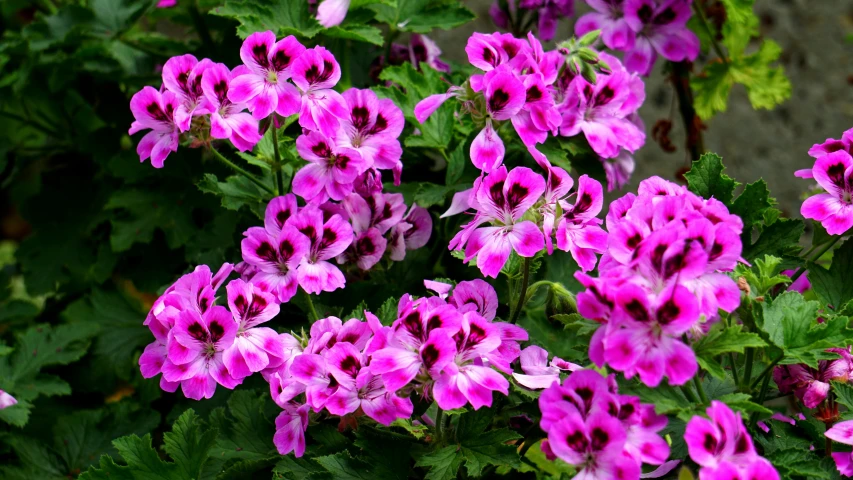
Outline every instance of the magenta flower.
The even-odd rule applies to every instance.
[[[402,221],[393,226],[390,235],[388,246],[390,253],[389,257],[395,261],[402,261],[405,257],[406,250],[416,250],[426,245],[432,233],[432,218],[428,210],[413,204],[411,208]]]
[[[448,299],[449,303],[453,304],[462,313],[473,311],[477,313],[489,321],[494,320],[497,310],[499,304],[497,294],[492,286],[483,280],[475,279],[475,280],[459,282],[453,289]]]
[[[339,126],[339,119],[347,118],[348,112],[347,104],[343,96],[332,89],[340,79],[341,75],[340,67],[333,54],[321,46],[306,50],[291,65],[292,79],[301,92],[301,107],[299,111],[299,125],[307,129],[318,131],[329,137],[334,137]]]
[[[524,60],[517,55],[524,49],[523,41],[515,38],[509,34],[503,34],[497,33],[489,34],[475,33],[469,39],[466,45],[465,49],[469,62],[474,66],[485,72],[493,70],[501,65],[506,64],[517,59]]]
[[[607,247],[607,234],[600,226],[601,220],[595,217],[601,212],[603,201],[603,190],[601,184],[585,175],[578,178],[578,185],[574,206],[563,200],[559,201],[563,212],[558,224],[556,234],[558,248],[564,251],[568,251],[583,271],[593,270],[597,261],[596,253],[604,253]]]
[[[490,173],[502,164],[505,151],[504,145],[493,126],[492,120],[500,121],[509,119],[516,115],[525,104],[525,89],[523,84],[513,73],[505,69],[499,69],[486,76],[484,80],[485,88],[484,92],[488,116],[485,126],[475,138],[471,145],[470,154],[472,163],[486,173]]]
[[[595,30],[601,30],[601,38],[605,46],[614,50],[631,50],[634,46],[636,35],[629,25],[624,15],[624,0],[585,0],[588,5],[593,8],[593,12],[587,13],[580,17],[575,25],[575,34],[580,36]]]
[[[356,233],[351,245],[341,254],[336,257],[339,264],[355,263],[362,270],[369,270],[381,260],[387,248],[388,242],[376,228],[371,228],[366,231],[360,233]],[[394,258],[392,254],[392,260],[401,260],[403,259]]]
[[[804,201],[801,208],[801,214],[806,218],[812,219],[821,223],[830,235],[841,235],[853,226],[853,157],[843,149],[822,156],[817,159],[812,170],[813,177],[826,192],[811,196]]]
[[[421,34],[412,34],[409,45],[407,49],[409,53],[409,59],[416,68],[422,63],[440,72],[450,73],[450,66],[444,62],[439,58],[442,53],[442,51],[434,41],[425,35]]]
[[[333,215],[324,221],[324,213],[316,207],[306,206],[291,220],[293,227],[308,238],[311,246],[299,265],[297,275],[299,285],[308,293],[318,294],[322,291],[332,291],[345,286],[345,279],[341,271],[328,261],[342,253],[353,242],[353,228],[339,215]]]
[[[208,59],[204,59],[200,62],[191,53],[170,58],[163,66],[162,76],[165,89],[175,94],[180,103],[174,112],[175,122],[182,132],[188,131],[193,116],[198,116],[210,113],[204,101],[202,86],[203,73],[214,63]]]
[[[293,192],[312,203],[321,203],[330,198],[337,201],[342,200],[353,191],[353,183],[359,174],[369,167],[357,150],[336,146],[334,141],[317,131],[312,131],[297,137],[296,142],[296,148],[301,157],[311,163],[295,173],[293,180]]]
[[[848,348],[829,348],[825,352],[837,354],[840,358],[829,360],[820,360],[816,370],[806,365],[789,365],[777,366],[774,371],[773,377],[781,393],[794,393],[803,403],[808,408],[816,408],[826,399],[831,387],[831,381],[847,382],[853,373],[853,358]]]
[[[8,393],[0,389],[0,410],[9,407],[18,403],[14,397]]]
[[[237,325],[228,310],[220,306],[213,306],[203,314],[188,310],[182,312],[171,332],[167,345],[168,357],[163,367],[164,378],[171,382],[181,381],[181,386],[185,396],[192,399],[211,398],[215,391],[217,383],[231,390],[243,381],[233,377],[224,362],[223,354],[234,342],[237,330]]]
[[[548,364],[548,352],[540,347],[534,345],[530,345],[521,351],[520,356],[521,368],[524,374],[512,373],[513,377],[520,385],[534,390],[547,388],[556,382],[559,383],[560,379],[560,373],[563,371],[571,372],[583,368],[580,366],[566,361],[555,356]]]
[[[405,123],[402,111],[389,99],[379,99],[373,91],[365,89],[361,90],[352,88],[342,94],[347,106],[347,114],[340,119],[340,129],[335,137],[338,147],[357,151],[364,160],[365,166],[361,168],[360,174],[369,168],[389,170],[402,170],[401,154],[402,150],[398,138],[402,131]]]
[[[268,321],[277,315],[280,309],[274,295],[258,290],[250,283],[238,279],[232,281],[226,286],[229,308],[238,326],[234,342],[222,355],[226,366],[233,377],[240,379],[268,368],[273,369],[284,363],[286,343],[274,329],[257,326]]]
[[[691,0],[624,0],[624,19],[636,34],[636,39],[632,48],[626,48],[625,64],[629,71],[637,72],[644,76],[650,73],[658,54],[671,61],[695,60],[700,50],[699,39],[686,25],[691,15]]]
[[[811,284],[808,278],[808,271],[805,271],[798,279],[794,281],[788,286],[787,291],[795,291],[802,294],[811,288]],[[785,270],[780,273],[789,277],[793,277],[797,271],[793,270]]]
[[[258,121],[249,114],[244,112],[246,106],[242,104],[234,104],[228,97],[229,86],[232,80],[248,70],[244,67],[236,67],[232,73],[224,64],[213,64],[207,68],[200,84],[209,109],[211,126],[210,134],[213,138],[228,139],[240,151],[250,150],[261,140],[262,136],[259,132]]]
[[[177,0],[159,0],[157,4],[157,8],[167,8],[175,6],[177,4]]]
[[[241,242],[241,248],[243,259],[246,263],[256,268],[257,272],[251,278],[251,282],[261,290],[273,293],[279,301],[283,303],[288,301],[295,295],[298,284],[297,268],[308,253],[311,247],[310,240],[293,226],[285,224],[277,235],[273,235],[266,229],[259,227],[251,227],[244,233],[245,237]]]
[[[714,480],[733,479],[756,479],[779,480],[779,475],[767,461],[756,453],[752,440],[743,423],[739,413],[735,413],[724,403],[714,400],[706,411],[709,418],[695,416],[688,422],[684,436],[691,459],[701,466],[700,478]],[[763,476],[754,476],[760,472]]]
[[[305,448],[305,439],[304,434],[307,429],[309,421],[308,414],[308,405],[301,405],[294,403],[286,405],[283,410],[277,417],[275,421],[276,432],[273,438],[273,441],[279,453],[283,455],[293,452],[296,457],[300,457],[304,454]]]
[[[175,112],[181,105],[180,100],[172,91],[159,92],[153,88],[146,86],[131,98],[130,107],[135,119],[127,133],[131,135],[142,130],[151,130],[142,138],[137,146],[137,152],[142,162],[150,157],[152,166],[156,168],[162,168],[169,153],[177,151],[180,131],[175,119]]]
[[[568,86],[562,109],[563,120],[559,133],[564,136],[573,136],[583,132],[591,147],[602,158],[615,158],[622,148],[632,153],[645,143],[645,133],[630,120],[629,116],[635,112],[643,102],[645,96],[643,82],[635,75],[628,73],[616,58],[602,53],[601,58],[607,62],[612,71],[609,75],[599,74],[595,85],[590,84],[579,75]]]
[[[267,117],[274,112],[284,117],[298,113],[300,104],[299,93],[293,85],[286,81],[292,76],[292,69],[295,59],[305,52],[305,47],[291,35],[277,42],[273,31],[252,33],[244,41],[240,50],[240,57],[248,70],[233,78],[228,93],[228,98],[234,103],[247,105],[254,118],[259,120]]]
[[[848,445],[853,445],[853,421],[843,421],[835,424],[824,433],[826,437],[837,442]],[[832,452],[832,457],[840,474],[848,477],[853,476],[853,453],[849,452]]]
[[[828,138],[824,143],[814,145],[809,149],[808,154],[816,159],[829,154],[839,151],[844,151],[853,156],[853,129],[849,129],[843,133],[840,140]]]
[[[351,0],[322,0],[317,9],[317,13],[316,17],[319,24],[327,29],[341,24],[345,18],[350,6]]]
[[[507,174],[506,167],[502,166],[485,177],[476,192],[477,214],[451,241],[450,249],[465,248],[465,262],[469,262],[473,257],[477,256],[477,265],[484,275],[496,278],[513,250],[522,257],[531,257],[544,248],[544,237],[541,230],[531,220],[521,220],[523,215],[536,203],[545,190],[545,180],[527,167],[517,167]],[[485,222],[491,222],[496,226],[480,227]]]

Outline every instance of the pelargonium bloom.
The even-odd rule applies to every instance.
[[[137,146],[137,152],[142,162],[150,157],[152,166],[156,168],[162,168],[169,153],[177,151],[179,142],[179,128],[175,118],[175,113],[181,104],[177,96],[172,91],[159,92],[152,87],[146,86],[131,98],[130,107],[135,119],[127,133],[131,135],[142,130],[151,130],[140,141]]]
[[[829,348],[825,352],[837,354],[840,358],[829,360],[819,360],[817,370],[803,364],[777,366],[773,374],[774,380],[778,386],[781,393],[794,393],[803,403],[808,408],[816,408],[825,400],[830,391],[832,381],[847,382],[853,374],[853,357],[848,348]]]
[[[511,72],[507,69],[494,70],[485,76],[484,82],[485,86],[484,93],[488,115],[485,126],[472,142],[470,153],[472,163],[485,173],[489,173],[501,165],[505,152],[504,145],[493,125],[492,120],[498,121],[512,119],[521,109],[525,103],[525,89],[523,83]]]
[[[465,248],[465,262],[469,261],[476,256],[478,266],[484,275],[496,278],[513,250],[522,257],[531,257],[544,248],[545,241],[542,232],[536,224],[529,220],[522,220],[523,215],[536,203],[545,190],[545,180],[527,167],[517,167],[508,173],[505,166],[501,166],[483,179],[476,193],[477,215],[453,239],[450,244],[451,249]],[[487,222],[492,222],[495,226],[480,226]]]
[[[296,457],[300,457],[304,454],[305,448],[305,439],[304,434],[307,429],[309,421],[308,415],[309,405],[301,405],[294,403],[288,403],[277,417],[275,421],[276,432],[273,438],[273,441],[279,453],[283,455],[293,452]]]
[[[191,53],[170,58],[163,66],[162,76],[165,89],[174,93],[179,100],[179,104],[174,113],[175,122],[182,132],[189,131],[192,117],[207,114],[209,110],[205,104],[202,86],[203,73],[214,63],[207,59],[198,60]]]
[[[294,86],[286,81],[291,77],[294,60],[306,50],[292,35],[277,42],[273,31],[251,33],[244,41],[240,50],[240,56],[248,71],[243,71],[232,79],[227,97],[234,103],[247,105],[254,118],[259,120],[267,117],[274,112],[284,117],[289,116],[299,111],[300,102],[299,93]]]
[[[585,0],[588,5],[592,7],[593,11],[582,15],[575,24],[575,34],[581,36],[595,30],[601,30],[601,41],[610,49],[623,51],[633,49],[636,35],[629,25],[624,15],[624,0]]]
[[[843,149],[822,156],[817,159],[812,170],[812,176],[826,192],[813,195],[804,201],[801,208],[801,214],[806,218],[812,219],[821,223],[830,235],[841,235],[853,226],[853,157]]]
[[[789,285],[787,289],[789,291],[795,291],[802,294],[811,288],[811,283],[808,278],[808,271],[805,271],[803,274]],[[790,269],[788,270],[783,270],[781,274],[793,278],[796,272],[795,270]]]
[[[350,245],[353,239],[353,228],[339,215],[333,215],[326,220],[322,211],[312,206],[306,206],[291,220],[293,227],[309,239],[309,249],[299,265],[297,275],[299,285],[308,293],[318,294],[322,291],[332,291],[345,286],[345,279],[341,271],[327,260],[337,257]]]
[[[343,97],[346,102],[348,114],[340,119],[340,126],[335,138],[338,147],[356,150],[363,158],[365,165],[359,173],[371,168],[395,171],[395,184],[399,184],[399,175],[402,170],[402,148],[398,139],[403,129],[405,122],[402,111],[389,99],[380,99],[372,90],[351,88],[343,93]]]
[[[318,131],[311,131],[296,138],[296,148],[301,157],[311,163],[295,173],[293,180],[293,191],[308,202],[321,203],[329,198],[338,201],[343,200],[353,189],[353,183],[358,175],[369,167],[359,152],[351,148],[336,146],[335,142]]]
[[[853,445],[853,421],[838,422],[825,432],[826,437],[837,442],[848,445]],[[832,452],[832,457],[836,464],[837,469],[841,475],[849,477],[853,475],[853,453],[849,452]]]
[[[0,409],[3,409],[9,407],[18,403],[16,399],[8,393],[0,389]]]
[[[234,103],[227,97],[231,81],[235,78],[248,72],[245,67],[238,67],[231,71],[223,64],[214,64],[207,68],[200,84],[209,109],[211,126],[210,134],[213,138],[228,139],[240,151],[250,150],[261,140],[262,136],[259,132],[259,122],[249,114],[244,112],[246,105]]]
[[[351,0],[322,0],[317,9],[317,13],[316,17],[319,24],[327,29],[341,24],[345,18],[350,6]]]
[[[513,373],[513,378],[522,386],[532,389],[543,389],[548,387],[555,382],[560,382],[560,373],[563,371],[571,372],[583,368],[580,366],[566,361],[555,356],[548,364],[548,352],[542,348],[535,345],[530,345],[521,351],[520,358],[521,368],[525,374]]]
[[[734,412],[724,403],[713,399],[706,411],[709,418],[695,416],[688,422],[684,436],[690,458],[701,466],[700,479],[756,479],[779,480],[779,475],[768,461],[756,453],[752,440],[743,423],[740,414]],[[754,473],[761,473],[761,476],[749,475]]]
[[[691,0],[624,0],[624,19],[637,36],[632,47],[626,47],[625,63],[628,70],[645,75],[650,73],[658,54],[671,61],[695,60],[700,50],[700,43],[698,37],[686,27],[691,14]]]
[[[277,316],[280,309],[275,296],[255,288],[253,284],[238,279],[232,281],[226,286],[229,308],[237,325],[234,343],[222,355],[226,366],[233,377],[240,379],[265,369],[278,367],[284,362],[286,345],[284,340],[274,329],[257,326]]]
[[[561,250],[568,251],[583,271],[588,271],[593,269],[597,260],[596,254],[604,253],[607,246],[607,233],[599,226],[602,222],[596,217],[601,211],[603,204],[603,190],[600,183],[583,174],[578,180],[578,187],[575,196],[574,205],[563,199],[559,201],[563,214],[560,218],[556,229],[557,247]]]
[[[241,248],[243,260],[248,264],[256,268],[257,272],[251,277],[251,282],[262,290],[271,292],[275,294],[279,302],[287,302],[295,295],[298,284],[297,268],[308,253],[310,248],[310,240],[293,226],[284,225],[278,233],[274,235],[262,227],[250,227],[245,233],[246,238],[241,241]]]
[[[332,89],[341,78],[341,68],[331,52],[321,46],[306,50],[296,59],[291,66],[292,79],[301,92],[301,106],[299,112],[299,125],[310,130],[317,130],[330,137],[336,134],[339,124],[339,119],[347,117],[347,106],[346,102],[341,94]]]

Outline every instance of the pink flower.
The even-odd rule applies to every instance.
[[[633,49],[636,35],[626,21],[623,10],[624,0],[585,0],[588,5],[593,8],[593,12],[587,13],[580,17],[575,24],[575,34],[580,36],[595,30],[600,30],[603,43],[609,48],[615,50],[628,50]]]
[[[806,271],[795,281],[790,284],[787,289],[789,291],[795,291],[800,293],[804,293],[811,288],[811,284],[808,278],[808,271]],[[796,272],[795,270],[785,270],[780,273],[789,277],[793,277]]]
[[[244,41],[240,50],[240,56],[248,71],[242,71],[232,79],[227,97],[234,103],[247,105],[254,118],[259,120],[267,117],[274,112],[284,117],[289,116],[299,111],[299,94],[295,87],[286,81],[291,77],[294,61],[305,51],[305,47],[297,41],[295,37],[289,36],[277,42],[273,31],[252,33]]]
[[[691,459],[701,466],[700,478],[709,480],[738,479],[750,480],[755,479],[779,480],[779,475],[766,459],[761,457],[756,453],[752,440],[743,423],[739,413],[735,413],[724,403],[714,400],[706,411],[709,418],[695,416],[688,422],[684,436]]]
[[[671,61],[695,60],[700,50],[699,39],[686,25],[691,15],[691,0],[624,0],[624,19],[637,36],[632,48],[626,47],[625,63],[629,71],[646,75],[650,73],[658,54]]]
[[[223,357],[226,367],[234,378],[244,378],[255,372],[278,367],[284,362],[286,345],[284,340],[274,329],[257,326],[270,320],[279,313],[280,308],[273,295],[256,289],[252,284],[238,279],[230,282],[226,287],[229,307],[237,326],[236,336],[233,344],[224,351]]]
[[[816,159],[834,152],[841,151],[845,151],[849,154],[853,155],[853,129],[849,129],[842,134],[842,138],[839,140],[828,138],[823,144],[815,144],[809,149],[808,154]]]
[[[275,421],[276,431],[273,441],[280,455],[284,455],[293,452],[296,457],[300,457],[304,454],[305,448],[305,439],[304,434],[307,429],[309,421],[308,414],[308,405],[300,405],[295,403],[291,403],[283,407],[283,411],[278,415]]]
[[[838,422],[825,432],[826,437],[837,442],[848,445],[853,445],[853,421]],[[835,460],[838,471],[844,476],[853,476],[853,454],[850,452],[833,452],[831,457]]]
[[[578,178],[578,187],[574,205],[570,204],[564,200],[560,200],[560,205],[564,213],[558,222],[556,236],[558,249],[570,252],[582,271],[588,271],[593,269],[597,260],[596,253],[604,253],[607,246],[607,234],[600,226],[601,220],[595,217],[601,212],[603,201],[603,190],[601,184],[585,175]]]
[[[214,63],[207,59],[203,59],[200,63],[193,55],[187,54],[170,58],[163,66],[162,78],[165,89],[175,94],[180,103],[174,112],[175,122],[182,132],[188,131],[193,116],[198,116],[210,113],[204,101],[202,86],[203,73]]]
[[[137,147],[137,152],[141,162],[151,157],[151,165],[157,168],[162,168],[169,153],[177,151],[179,138],[179,128],[175,119],[175,112],[180,106],[180,100],[172,91],[159,92],[153,88],[146,86],[131,98],[130,107],[135,119],[128,132],[131,135],[142,130],[151,130],[140,141]]]
[[[370,168],[402,170],[402,163],[400,159],[402,151],[398,138],[402,131],[405,123],[402,111],[389,99],[379,99],[373,91],[352,88],[342,94],[347,106],[347,114],[340,119],[340,127],[336,137],[337,147],[355,150],[363,157],[365,165],[359,174]]]
[[[324,213],[317,208],[309,205],[305,207],[291,220],[293,227],[309,240],[310,248],[299,265],[297,275],[299,285],[308,293],[318,294],[322,291],[332,291],[345,286],[345,280],[343,274],[339,269],[328,261],[340,255],[353,242],[353,228],[339,215],[332,215],[324,221]]]
[[[262,138],[259,129],[258,121],[249,114],[244,112],[246,105],[233,103],[228,97],[230,85],[233,79],[247,71],[244,67],[236,67],[232,73],[224,64],[213,64],[206,71],[200,84],[209,109],[211,126],[210,134],[213,138],[224,139],[229,139],[236,148],[241,151],[251,150]]]
[[[428,241],[432,233],[432,218],[428,210],[413,204],[411,209],[404,218],[402,222],[398,223],[392,227],[389,243],[390,258],[395,261],[402,261],[405,257],[406,250],[415,250],[424,246]]]
[[[534,390],[547,388],[552,384],[560,381],[559,375],[561,371],[570,371],[581,370],[581,366],[563,360],[558,357],[554,357],[548,365],[547,361],[548,357],[548,352],[541,348],[535,345],[530,345],[521,351],[520,357],[521,365],[524,374],[512,373],[513,377],[521,385]]]
[[[450,245],[450,249],[465,248],[465,261],[469,262],[473,257],[477,256],[477,265],[484,275],[496,278],[513,250],[522,257],[531,257],[544,248],[544,237],[541,230],[530,220],[520,220],[526,211],[536,203],[545,190],[545,180],[527,167],[517,167],[507,174],[506,167],[502,166],[485,177],[476,192],[477,216],[454,237]],[[480,227],[485,222],[491,222],[496,226]]]
[[[224,362],[222,353],[234,343],[237,330],[237,326],[228,310],[220,306],[213,306],[202,315],[196,312],[188,310],[181,313],[169,336],[167,344],[168,357],[163,366],[163,374],[165,379],[170,382],[180,381],[185,396],[192,399],[211,398],[215,391],[217,383],[231,390],[243,381],[233,377]]]
[[[477,135],[472,143],[470,153],[472,163],[485,173],[489,173],[502,164],[505,148],[502,141],[493,127],[491,120],[501,121],[510,119],[516,115],[525,104],[525,89],[523,83],[512,73],[507,69],[498,69],[487,75],[484,80],[485,88],[484,93],[487,111],[490,119],[486,119],[486,127]]]
[[[317,131],[312,131],[298,137],[296,141],[296,148],[301,157],[311,163],[298,171],[293,178],[293,192],[312,203],[321,203],[330,198],[337,201],[342,200],[353,191],[353,183],[358,175],[369,167],[359,152],[354,149],[336,146],[334,141]]]
[[[825,352],[837,354],[840,358],[829,360],[819,360],[817,370],[802,364],[777,366],[774,371],[773,378],[782,393],[794,393],[803,403],[808,408],[816,408],[826,399],[831,387],[830,381],[847,382],[853,373],[853,358],[848,348],[829,348]]]
[[[241,246],[243,260],[257,269],[257,273],[251,278],[251,282],[262,290],[273,293],[279,301],[283,303],[288,301],[295,295],[298,282],[297,268],[308,253],[311,246],[308,238],[293,226],[285,224],[277,234],[271,234],[268,230],[258,227],[249,228],[244,234],[246,238],[242,239]]]
[[[351,0],[322,0],[318,7],[316,18],[322,27],[329,28],[341,24],[344,20],[350,6]]]
[[[16,399],[8,393],[0,389],[0,410],[9,407],[18,403]]]
[[[332,54],[321,45],[307,50],[294,61],[291,67],[292,79],[301,92],[301,103],[299,121],[299,125],[310,130],[318,130],[326,136],[333,137],[336,133],[340,123],[339,119],[347,118],[348,111],[346,102],[341,95],[332,89],[340,79],[341,75],[340,66]]]
[[[853,157],[843,149],[822,156],[817,159],[812,170],[813,177],[826,192],[811,196],[804,201],[801,208],[801,214],[806,218],[812,219],[821,223],[830,235],[840,235],[846,232],[853,224]]]

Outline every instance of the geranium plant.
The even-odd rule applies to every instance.
[[[851,315],[853,245],[843,241],[853,223],[853,129],[802,153],[803,219],[784,217],[762,179],[743,186],[727,175],[720,156],[703,150],[702,123],[726,107],[731,86],[742,83],[754,108],[772,108],[791,94],[774,41],[761,39],[751,2],[723,1],[714,6],[695,0],[497,0],[487,9],[494,26],[454,46],[429,36],[473,21],[472,10],[456,0],[177,0],[99,0],[67,2],[44,1],[3,6],[5,31],[0,41],[0,154],[10,240],[0,243],[1,276],[8,285],[0,299],[0,473],[8,479],[398,479],[511,478],[763,480],[853,477],[853,365]],[[684,174],[633,178],[634,154],[648,142],[642,107],[650,73],[668,73],[688,140],[681,150],[692,162]],[[573,27],[575,37],[558,38],[562,22]]]

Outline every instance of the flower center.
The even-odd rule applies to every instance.
[[[267,72],[267,77],[266,79],[268,83],[273,84],[277,84],[277,72],[272,70],[271,70]]]
[[[849,204],[853,203],[853,193],[850,192],[852,191],[845,190],[842,194],[842,202],[849,205]]]

